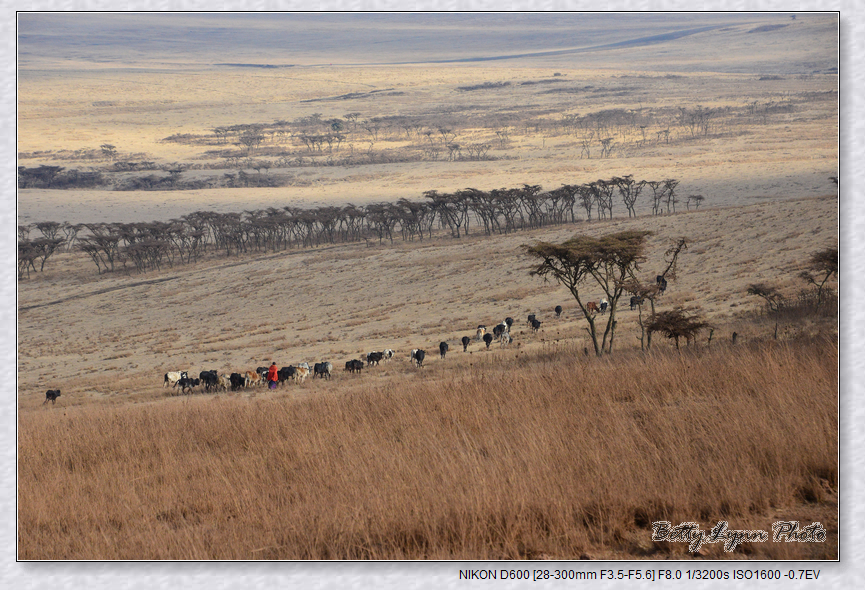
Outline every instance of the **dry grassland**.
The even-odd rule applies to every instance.
[[[826,543],[747,543],[728,555],[715,543],[696,556],[712,559],[835,559],[838,555],[838,343],[836,317],[762,317],[759,299],[745,295],[749,284],[766,281],[792,297],[805,285],[797,277],[812,253],[838,244],[838,194],[828,178],[838,174],[838,75],[825,65],[837,57],[837,16],[812,15],[782,28],[759,29],[775,17],[757,14],[669,43],[488,62],[395,64],[367,55],[371,65],[354,64],[349,41],[365,33],[343,22],[344,44],[318,46],[305,62],[272,69],[228,66],[204,50],[152,54],[129,47],[95,60],[84,45],[62,51],[22,52],[19,74],[19,166],[54,165],[113,174],[113,162],[89,157],[103,142],[117,146],[118,159],[185,166],[184,178],[214,185],[196,190],[19,190],[19,222],[167,221],[195,211],[239,212],[269,207],[339,205],[422,198],[422,192],[542,185],[544,189],[630,174],[639,180],[680,179],[679,195],[704,194],[700,209],[653,217],[646,199],[629,220],[620,201],[612,218],[499,235],[451,238],[443,230],[422,241],[341,245],[228,257],[210,253],[201,262],[153,271],[98,273],[87,256],[75,250],[54,254],[43,271],[18,282],[18,557],[26,559],[657,559],[692,558],[683,543],[651,543],[653,520],[769,530],[777,520],[820,521],[829,534]],[[651,230],[640,276],[651,282],[672,239],[690,238],[658,310],[681,306],[703,316],[715,331],[679,353],[657,335],[651,353],[641,352],[635,312],[620,308],[614,355],[588,359],[585,325],[568,290],[530,275],[531,263],[519,248],[538,240],[561,242],[577,233],[599,236],[628,229]],[[490,159],[452,161],[432,154],[430,137],[384,128],[377,139],[360,124],[337,151],[312,153],[297,139],[267,139],[255,156],[281,162],[262,174],[290,180],[276,188],[228,188],[219,182],[247,164],[212,151],[240,147],[218,144],[214,127],[343,116],[354,111],[362,118],[415,117],[429,130],[451,124],[464,145],[488,142]],[[166,370],[243,372],[269,363],[333,362],[336,376],[280,388],[185,396],[161,384]],[[583,154],[585,131],[562,127],[564,118],[616,109],[645,117],[613,128],[615,149],[608,158]],[[464,354],[458,340],[509,316],[516,318],[509,349],[473,342]],[[696,136],[677,122],[679,109],[716,108],[712,132]],[[398,358],[353,376],[342,371],[345,361],[387,348],[396,349]],[[676,28],[660,21],[622,26],[610,43]],[[573,36],[552,19],[547,51]],[[381,42],[393,52],[403,31],[384,27]],[[424,369],[409,365],[412,348],[428,351]],[[434,43],[448,60],[459,54],[444,36]],[[586,43],[605,43],[604,29],[586,27]],[[405,61],[428,59],[430,49],[411,47]],[[261,64],[245,47],[230,61]],[[525,326],[530,312],[544,322],[537,335]],[[45,389],[62,389],[56,404],[43,405]],[[347,165],[325,165],[350,155],[370,159]],[[441,340],[451,345],[445,361],[436,354]],[[267,38],[271,29],[259,23],[251,34]],[[276,52],[272,63],[286,66],[288,53]],[[505,37],[495,51],[510,51]]]
[[[748,543],[727,555],[718,544],[704,546],[702,555],[709,558],[830,559],[837,557],[837,450],[836,339],[820,337],[686,352],[618,355],[610,360],[584,360],[572,344],[461,365],[434,365],[421,373],[393,368],[389,380],[367,375],[338,380],[313,397],[285,390],[255,396],[201,396],[152,404],[68,408],[21,414],[19,465],[19,556],[24,559],[474,559],[687,558],[684,544],[650,542],[652,521],[697,521],[707,530],[719,520],[730,520],[732,528],[769,529],[775,520],[821,521],[829,536],[826,543]]]

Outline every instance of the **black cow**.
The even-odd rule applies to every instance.
[[[467,347],[471,341],[471,338],[467,336],[463,336],[461,340],[465,353],[467,351]]]
[[[419,349],[414,352],[414,359],[418,367],[422,367],[423,363],[426,353],[424,350]]]
[[[207,371],[202,371],[199,376],[200,382],[204,384],[206,392],[210,392],[213,388],[214,390],[218,385],[218,372],[215,370],[211,370]]]
[[[445,359],[446,354],[449,348],[448,344],[445,342],[440,342],[439,347],[441,359]]]
[[[656,275],[656,283],[658,287],[658,293],[664,293],[667,287],[667,281],[663,275]]]
[[[630,309],[633,310],[638,306],[642,304],[642,297],[636,296],[632,296],[630,299]]]
[[[554,309],[554,311],[556,315],[556,317],[560,317],[563,310],[562,306],[561,305],[557,305]]]
[[[493,335],[489,333],[486,333],[483,337],[483,339],[486,345],[487,349],[488,349],[493,340]]]
[[[293,378],[296,372],[296,367],[292,366],[280,368],[277,372],[277,382],[282,383],[288,380]]]
[[[231,373],[229,378],[231,385],[231,390],[236,391],[241,388],[245,386],[245,377],[238,373]]]
[[[530,314],[529,316],[528,314],[527,322],[529,326],[531,326],[533,321],[535,321],[536,317],[535,314]]]
[[[493,329],[493,334],[494,338],[500,338],[504,332],[508,329],[506,323],[496,325]]]
[[[46,399],[43,403],[43,405],[49,401],[51,401],[53,405],[56,401],[56,400],[61,394],[60,390],[48,390],[46,393]]]
[[[531,328],[533,332],[537,332],[541,325],[541,322],[536,319],[534,319],[531,324]]]
[[[190,394],[193,390],[193,388],[199,386],[201,382],[199,378],[185,378],[181,378],[177,383],[181,388],[182,393],[187,393],[188,389]]]
[[[346,370],[352,373],[359,373],[363,370],[364,365],[363,361],[358,359],[352,359],[354,360],[347,361],[345,370]]]
[[[375,351],[367,354],[367,366],[374,364],[378,365],[381,360],[383,360],[384,354],[383,352],[377,352]]]
[[[332,367],[332,363],[328,362],[323,362],[319,363],[315,363],[314,366],[313,379],[316,375],[324,379],[329,379],[331,375]]]
[[[504,322],[507,326],[508,328],[508,330],[509,332],[513,324],[514,320],[512,317],[507,317]]]

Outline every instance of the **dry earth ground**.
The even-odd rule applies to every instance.
[[[358,244],[209,261],[140,275],[116,273],[98,278],[90,261],[79,254],[59,254],[49,269],[19,284],[19,391],[22,408],[39,404],[48,386],[67,390],[66,403],[80,403],[93,396],[141,394],[145,390],[160,396],[163,372],[176,369],[233,371],[253,369],[274,360],[281,365],[328,360],[339,366],[372,350],[394,348],[404,362],[411,348],[437,349],[439,341],[448,341],[455,351],[462,336],[471,335],[478,324],[491,326],[510,316],[517,319],[514,348],[539,346],[544,342],[576,338],[581,345],[590,346],[572,296],[560,285],[529,276],[532,262],[518,248],[535,240],[562,241],[579,231],[598,236],[624,229],[648,229],[654,232],[642,275],[649,280],[663,268],[663,253],[677,236],[689,236],[691,243],[679,262],[678,278],[661,300],[663,310],[678,305],[697,309],[724,331],[717,336],[726,339],[739,312],[760,308],[761,300],[745,295],[748,284],[765,281],[778,282],[791,295],[802,286],[796,276],[810,253],[833,244],[837,230],[837,198],[830,196],[651,217],[585,223],[494,237],[472,236],[458,241],[444,236],[420,242],[368,247]],[[636,314],[625,307],[620,312],[619,347],[639,346]],[[544,324],[535,336],[524,325],[528,313],[536,313]],[[552,310],[558,303],[566,309],[558,320]],[[737,327],[744,338],[750,336],[747,326]],[[596,301],[602,293],[589,291]]]

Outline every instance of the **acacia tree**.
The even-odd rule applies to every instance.
[[[677,308],[672,310],[662,312],[656,315],[647,327],[648,333],[658,332],[675,341],[676,349],[679,350],[679,344],[680,338],[685,338],[688,343],[695,339],[697,333],[701,330],[709,326],[709,324],[701,319],[698,315],[690,315],[681,308]]]
[[[835,247],[830,247],[813,254],[809,260],[807,270],[803,270],[799,275],[799,277],[815,287],[817,294],[817,304],[818,308],[822,304],[825,295],[824,288],[828,280],[833,276],[837,277],[838,269],[838,249]]]
[[[770,286],[763,283],[752,284],[747,287],[747,293],[762,298],[766,303],[768,311],[772,313],[780,311],[785,302],[785,298],[776,287]]]
[[[648,182],[644,180],[638,182],[634,180],[632,175],[626,175],[622,177],[615,177],[610,180],[610,183],[615,184],[624,203],[628,211],[629,217],[636,217],[635,207],[635,203],[641,191]]]
[[[591,337],[596,356],[611,352],[615,335],[618,302],[625,289],[627,280],[633,277],[644,257],[645,241],[652,232],[647,231],[629,230],[597,238],[588,236],[577,236],[561,244],[542,242],[530,246],[524,244],[523,249],[526,254],[542,261],[531,273],[546,278],[552,277],[566,287],[575,298],[588,324],[587,331]],[[600,287],[609,303],[609,312],[600,343],[595,311],[588,310],[580,291],[587,284]]]
[[[680,237],[673,242],[665,253],[664,258],[666,266],[661,273],[645,281],[640,281],[634,273],[626,283],[626,290],[637,298],[636,304],[638,308],[638,322],[641,332],[640,336],[641,350],[647,350],[651,348],[651,342],[652,330],[647,329],[655,320],[657,316],[656,309],[656,301],[664,292],[658,279],[660,277],[664,282],[675,279],[678,258],[681,252],[687,248],[688,238]],[[643,314],[643,307],[647,302],[650,307],[648,316],[644,319]]]

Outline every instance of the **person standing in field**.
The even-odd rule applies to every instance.
[[[269,368],[267,377],[269,384],[269,389],[275,389],[277,385],[278,381],[278,370],[277,366],[274,361]]]

